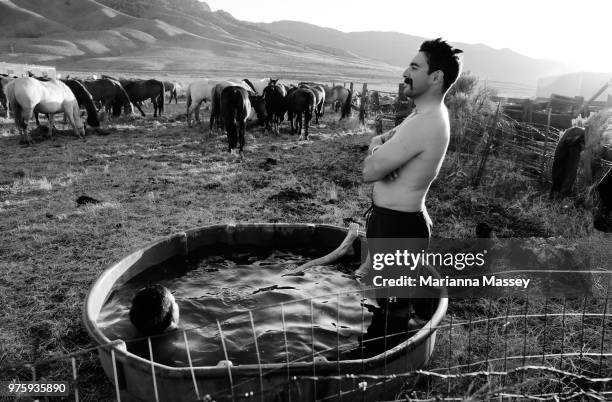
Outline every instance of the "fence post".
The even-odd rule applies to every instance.
[[[542,158],[541,167],[541,179],[543,183],[546,178],[546,156],[548,141],[550,130],[551,118],[552,112],[552,108],[549,106],[547,110],[547,124],[545,134],[541,158]]]
[[[362,125],[365,125],[365,119],[367,114],[367,110],[366,109],[368,101],[367,90],[367,83],[364,83],[363,86],[361,94],[360,111],[359,116],[359,120]]]
[[[487,131],[487,127],[485,126],[483,137],[484,149],[483,150],[481,159],[475,176],[473,182],[473,188],[477,188],[479,185],[484,172],[488,157],[490,151],[492,147],[498,120],[501,102],[498,104],[496,113],[494,117],[492,125],[490,127],[489,131]],[[486,140],[484,137],[486,135]]]
[[[382,134],[383,130],[383,117],[380,111],[380,96],[378,91],[374,90],[371,96],[371,110],[374,114],[375,118],[375,130],[377,135]]]

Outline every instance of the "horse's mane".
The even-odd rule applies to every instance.
[[[112,112],[113,116],[119,116],[121,112],[121,106],[125,107],[131,103],[129,96],[126,91],[121,84],[117,81],[110,79],[108,79],[113,85],[116,89],[115,95],[115,99],[112,106]]]
[[[79,105],[85,106],[87,113],[87,124],[93,127],[99,127],[100,123],[98,118],[97,111],[94,104],[92,95],[88,91],[83,84],[76,80],[62,80],[71,90],[74,94],[77,101]]]
[[[100,78],[103,79],[108,79],[116,81],[118,81],[120,80],[115,77],[103,74],[102,74]]]
[[[250,80],[245,78],[245,79],[241,80],[244,82],[252,89],[252,91],[256,93],[257,95],[257,91],[254,86]]]

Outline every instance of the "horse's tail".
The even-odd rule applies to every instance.
[[[165,87],[164,83],[160,81],[161,87],[161,92],[158,97],[158,101],[160,109],[160,113],[163,113],[164,109],[165,99]]]
[[[350,117],[352,100],[352,91],[348,90],[347,91],[348,93],[344,103],[341,110],[341,118],[339,119],[342,119],[346,117]]]
[[[26,129],[28,121],[25,120],[23,114],[23,108],[17,99],[15,93],[15,81],[12,81],[5,85],[3,90],[8,102],[9,106],[13,108],[14,118],[16,125],[22,129]]]

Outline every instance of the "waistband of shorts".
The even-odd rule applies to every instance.
[[[372,203],[371,210],[379,214],[399,216],[413,217],[420,216],[424,215],[424,211],[422,210],[411,212],[401,211],[378,206]]]

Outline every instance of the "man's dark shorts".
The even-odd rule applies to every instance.
[[[385,241],[385,239],[402,239],[401,249],[414,253],[419,253],[427,250],[431,232],[431,221],[426,211],[410,212],[399,211],[372,205],[367,221],[366,236],[368,240],[368,250],[371,257],[378,253],[395,253],[398,248],[398,241]],[[412,307],[417,315],[424,319],[430,318],[434,308],[435,301],[428,299],[411,300]],[[383,307],[387,306],[386,299],[378,298],[379,304]],[[406,304],[402,302],[397,304]]]

